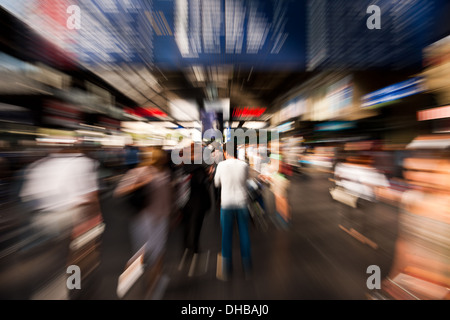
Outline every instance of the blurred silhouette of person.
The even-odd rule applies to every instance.
[[[195,142],[190,144],[190,161],[182,164],[184,174],[188,176],[189,182],[189,197],[185,205],[182,210],[182,222],[184,234],[183,242],[185,248],[182,259],[179,266],[179,270],[182,269],[189,255],[193,255],[189,272],[189,276],[193,275],[199,258],[200,250],[200,239],[204,218],[211,206],[211,197],[209,188],[210,184],[209,179],[209,167],[204,163],[202,158],[203,151],[199,143],[196,148]],[[196,149],[202,152],[195,153]]]
[[[29,231],[24,234],[24,242],[29,244],[22,248],[23,252],[31,252],[30,259],[38,249],[46,248],[58,255],[56,260],[50,257],[35,268],[43,268],[45,273],[40,272],[40,281],[47,284],[66,272],[67,265],[80,264],[80,270],[83,277],[83,288],[90,288],[90,282],[96,280],[91,277],[99,264],[100,255],[97,250],[103,229],[103,219],[99,202],[97,174],[98,162],[86,156],[79,144],[61,148],[61,149],[29,165],[24,172],[23,181],[20,191],[20,196],[26,210],[30,215]],[[84,244],[79,239],[89,231],[95,232],[95,236],[88,243]],[[67,294],[70,299],[79,297],[88,291],[68,290]],[[38,293],[40,289],[36,288],[30,288],[31,294]],[[46,296],[46,299],[60,299],[60,296]],[[56,291],[50,294],[58,295],[63,293]],[[54,248],[59,248],[56,252]],[[25,272],[24,277],[28,276]]]
[[[388,187],[389,185],[388,181],[385,175],[372,166],[373,160],[371,156],[358,155],[347,157],[345,162],[337,164],[335,168],[335,176],[337,180],[337,184],[345,188],[348,192],[353,194],[364,200],[371,202],[375,201],[376,196],[375,191],[375,187]]]
[[[134,254],[142,250],[144,257],[144,280],[147,286],[147,290],[151,290],[162,274],[163,263],[168,236],[171,210],[172,206],[171,199],[172,190],[171,183],[171,175],[167,164],[168,160],[167,155],[162,149],[157,148],[144,149],[141,155],[141,161],[137,167],[130,170],[123,176],[116,189],[114,195],[120,197],[129,194],[143,186],[147,197],[144,207],[137,215],[132,217],[130,225],[131,240]]]
[[[232,272],[232,242],[234,221],[237,220],[239,233],[241,257],[244,271],[247,277],[252,269],[251,248],[249,230],[249,220],[250,218],[247,206],[247,180],[249,176],[249,169],[248,164],[241,160],[236,159],[237,151],[237,145],[233,142],[227,142],[223,148],[226,160],[219,163],[215,175],[214,180],[216,187],[221,186],[221,212],[222,242],[221,259],[218,263],[218,270],[217,275],[220,280],[228,280]]]
[[[384,188],[388,188],[390,184],[386,176],[373,166],[373,160],[372,155],[356,154],[346,158],[345,162],[338,163],[335,167],[335,175],[336,185],[346,193],[352,196],[354,200],[353,208],[347,205],[343,207],[343,222],[342,227],[350,231],[353,229],[361,233],[367,237],[375,237],[373,225],[376,219],[375,204],[377,201],[377,190]],[[378,246],[371,239],[367,239],[372,246]]]
[[[204,159],[206,160],[204,161],[209,160],[208,163],[212,163],[210,164],[208,172],[209,176],[209,180],[212,181],[214,178],[215,173],[218,163],[222,161],[223,159],[223,155],[222,146],[221,142],[215,140],[210,144],[209,144],[207,148],[209,148],[211,152],[210,157],[210,159]],[[213,184],[212,183],[213,191],[214,208],[217,210],[221,209],[220,208],[220,188],[217,187]]]
[[[98,196],[98,187],[97,174],[98,162],[84,155],[79,144],[63,148],[33,163],[26,168],[23,182],[20,193],[20,197],[33,212],[32,223],[35,229],[49,237],[58,236],[66,236],[71,234],[74,226],[79,224],[95,215],[101,214]]]
[[[282,156],[277,152],[271,152],[270,157],[270,162],[262,168],[259,178],[270,186],[271,193],[273,194],[275,205],[274,212],[275,210],[275,219],[280,227],[284,228],[289,226],[292,218],[288,197],[288,191],[290,184],[290,182],[281,171],[282,169]]]
[[[448,291],[450,284],[450,235],[450,167],[449,152],[440,154],[434,150],[436,154],[423,152],[404,159],[404,177],[411,187],[401,195],[398,237],[396,243],[394,258],[388,277],[383,282],[382,288],[396,299],[411,299],[412,295],[427,300],[446,300],[450,298]]]

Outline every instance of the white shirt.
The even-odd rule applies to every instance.
[[[80,154],[53,154],[35,163],[27,170],[25,182],[20,194],[23,200],[38,200],[38,205],[37,209],[46,210],[62,210],[74,207],[86,201],[86,196],[90,193],[98,190],[97,181],[97,162]]]
[[[245,148],[240,148],[242,149],[238,149],[237,154],[238,152],[238,159],[244,161],[245,161]]]
[[[247,194],[246,183],[248,176],[248,165],[243,161],[232,158],[233,159],[228,159],[219,163],[217,167],[214,179],[215,185],[217,187],[221,186],[221,208],[239,208],[246,207],[247,203]]]
[[[372,201],[376,198],[372,187],[389,187],[389,183],[386,177],[382,174],[378,172],[373,168],[360,166],[351,164],[345,164],[339,163],[335,169],[335,174],[338,180],[337,184],[345,188],[349,192],[355,195],[370,201]]]

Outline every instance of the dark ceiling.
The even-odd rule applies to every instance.
[[[162,88],[161,92],[150,99],[155,105],[164,108],[167,101],[175,97],[191,100],[196,100],[201,106],[204,99],[225,98],[230,98],[231,107],[244,106],[256,107],[259,106],[265,107],[269,110],[274,107],[274,103],[276,99],[294,87],[300,84],[311,76],[311,73],[294,71],[282,71],[222,70],[212,76],[207,71],[204,81],[198,81],[191,71],[181,70],[177,71],[171,70],[162,70],[158,69],[151,72],[157,79]]]

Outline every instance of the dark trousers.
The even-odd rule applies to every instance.
[[[190,250],[194,253],[199,253],[199,244],[202,226],[204,219],[205,215],[205,211],[198,208],[190,208],[183,211],[183,219],[182,221],[184,229],[184,247]]]

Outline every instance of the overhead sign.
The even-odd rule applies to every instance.
[[[166,113],[155,107],[137,107],[133,108],[125,108],[125,111],[130,114],[148,119],[161,119],[168,118],[168,116]]]
[[[362,108],[372,107],[387,102],[395,100],[419,93],[424,91],[423,84],[423,79],[419,77],[417,77],[389,86],[371,93],[362,97]]]
[[[306,2],[302,1],[224,0],[210,0],[206,1],[190,0],[153,0],[153,9],[157,16],[152,20],[160,31],[154,38],[154,53],[155,63],[165,66],[229,64],[245,66],[266,67],[288,66],[304,69],[305,25],[305,18]]]
[[[245,119],[258,118],[262,116],[268,108],[264,107],[251,107],[245,106],[247,107],[235,107],[232,112],[232,118],[235,119]]]
[[[365,0],[356,1],[334,0],[326,1],[308,1],[307,20],[307,70],[311,71],[321,68],[348,68],[357,69],[384,68],[388,67],[397,69],[413,66],[420,67],[422,60],[422,50],[432,40],[436,25],[436,17],[442,9],[443,0],[430,0],[425,2],[421,0],[398,1],[386,0],[369,1]],[[366,11],[370,6],[375,4],[380,10],[379,28],[375,29],[370,28],[371,14]]]
[[[153,29],[149,20],[148,16],[152,10],[152,5],[151,1],[133,0],[124,1],[114,0],[105,1],[101,0],[79,0],[75,2],[80,8],[82,14],[81,27],[76,34],[74,47],[78,60],[87,65],[102,66],[114,65],[123,63],[140,64],[149,64],[153,62]]]
[[[331,122],[327,122],[317,125],[316,127],[316,131],[336,131],[348,129],[356,127],[354,122],[342,121],[329,121]]]
[[[306,112],[307,106],[306,101],[305,99],[301,97],[296,97],[298,98],[292,99],[280,110],[279,118],[280,117],[279,121],[282,122],[286,121],[290,119],[296,118],[300,116]]]
[[[321,67],[345,67],[360,68],[406,66],[421,62],[422,50],[434,35],[436,24],[435,19],[446,0],[430,0],[425,3],[421,0],[396,1],[378,0],[377,4],[382,10],[380,29],[371,30],[366,27],[368,1],[306,1],[280,0],[276,1],[256,0],[87,0],[30,0],[25,7],[23,1],[3,0],[2,5],[9,9],[51,42],[64,49],[66,56],[72,56],[86,65],[103,65],[132,64],[155,65],[170,68],[181,68],[193,65],[237,65],[264,69],[286,67],[302,70],[314,70]],[[73,6],[78,8],[80,20],[74,24],[77,28],[68,28],[72,12],[67,9]],[[44,53],[57,60],[56,51],[48,47]],[[34,45],[21,36],[28,49]],[[43,50],[42,46],[34,52],[39,55]]]

